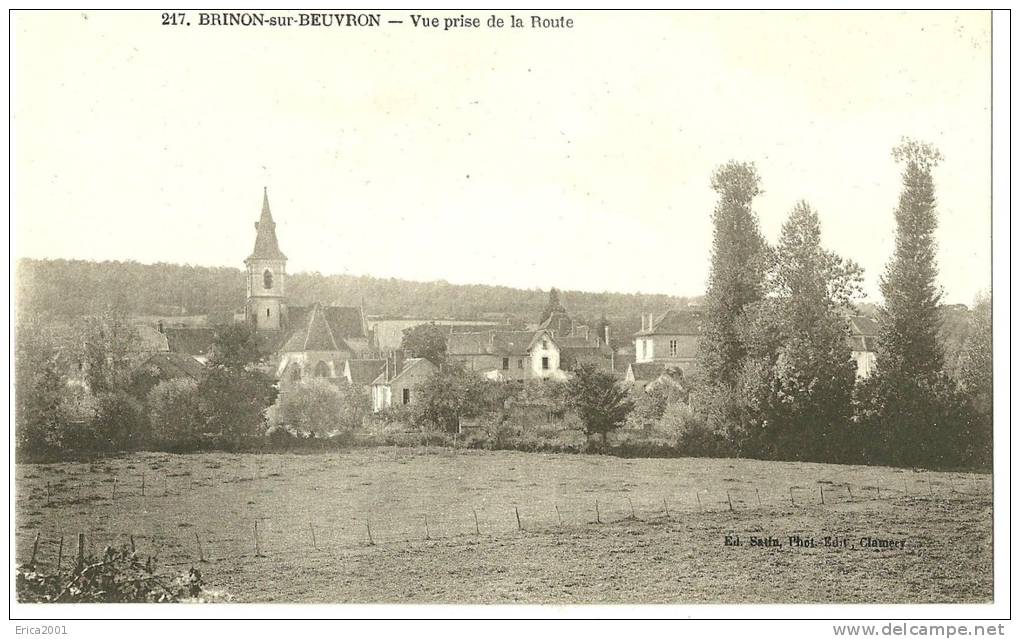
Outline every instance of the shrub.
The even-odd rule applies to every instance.
[[[129,550],[107,547],[100,557],[90,556],[83,561],[81,566],[74,566],[61,572],[46,573],[30,563],[17,567],[16,590],[18,600],[23,603],[153,603],[219,601],[227,599],[223,594],[205,591],[201,573],[193,567],[185,574],[175,577],[156,575],[156,563],[153,557],[142,558]]]
[[[281,396],[276,411],[276,418],[280,424],[315,433],[323,433],[336,428],[341,421],[340,415],[344,408],[344,397],[335,385],[324,379],[313,378],[295,385]]]
[[[724,446],[723,437],[709,427],[708,421],[703,415],[699,415],[690,405],[683,403],[676,403],[669,406],[665,411],[660,421],[660,426],[674,436],[675,447],[680,454],[690,456],[709,456],[719,454]]]
[[[186,378],[178,378],[161,382],[152,389],[148,397],[150,431],[153,442],[161,446],[179,447],[192,445],[201,432],[203,423],[201,412],[197,381]]]
[[[106,451],[129,449],[139,447],[144,441],[147,420],[142,404],[125,392],[120,391],[97,394],[98,406],[92,426],[92,447],[97,450]]]

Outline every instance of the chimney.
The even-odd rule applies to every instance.
[[[393,352],[393,375],[394,379],[397,375],[399,375],[403,368],[404,356],[404,352],[401,350],[397,350]]]
[[[646,330],[646,317],[644,313],[642,311],[641,316],[641,329],[642,331]]]
[[[157,324],[157,329],[158,333],[163,334],[164,332],[164,325],[162,320],[159,320]]]

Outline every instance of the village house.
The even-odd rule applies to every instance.
[[[865,379],[875,372],[877,347],[878,325],[876,321],[866,316],[853,316],[848,319],[849,327],[849,335],[848,339],[850,347],[851,355],[856,364],[856,374],[859,379]]]
[[[679,371],[684,375],[689,374],[697,364],[698,342],[702,333],[703,323],[702,312],[695,310],[670,309],[657,317],[653,314],[641,315],[641,330],[634,335],[635,361],[629,365],[625,374],[625,381],[638,384],[651,382],[669,371]]]
[[[447,356],[450,361],[461,364],[465,369],[479,373],[489,379],[504,381],[523,381],[533,379],[567,379],[560,367],[560,348],[549,329],[540,329],[535,331],[491,331],[464,333],[450,333],[447,344]]]
[[[439,369],[434,364],[425,358],[404,358],[403,351],[395,351],[385,360],[383,369],[370,385],[372,409],[376,413],[390,408],[394,405],[412,405],[419,400],[418,387]]]

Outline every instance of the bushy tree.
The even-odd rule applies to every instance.
[[[163,381],[153,387],[148,396],[148,404],[150,432],[154,443],[161,446],[186,446],[196,440],[202,433],[203,424],[198,386],[195,380],[188,378],[177,378]]]
[[[823,249],[818,215],[803,201],[795,206],[783,228],[768,279],[769,296],[753,307],[749,356],[754,365],[745,366],[746,375],[759,377],[753,389],[746,389],[758,422],[756,454],[774,458],[844,461],[850,456],[848,441],[852,391],[855,379],[855,365],[850,355],[846,314],[860,295],[861,268]]]
[[[75,335],[79,342],[81,351],[79,355],[88,388],[97,395],[127,389],[130,371],[137,363],[142,351],[142,344],[137,332],[131,321],[123,313],[111,311],[82,318],[75,325]]]
[[[986,292],[978,296],[970,317],[970,329],[964,345],[961,359],[960,382],[961,388],[970,407],[972,416],[971,427],[966,444],[966,461],[975,465],[990,466],[992,458],[993,411],[993,356],[992,303],[990,293]]]
[[[487,382],[476,374],[452,364],[436,371],[416,388],[418,398],[412,407],[413,419],[423,430],[442,430],[448,432],[460,432],[462,420],[479,415],[484,411],[488,388]]]
[[[274,380],[263,368],[264,361],[257,334],[247,325],[238,324],[223,327],[217,331],[206,373],[199,385],[199,393],[207,431],[223,436],[236,437],[260,434],[264,428],[266,410],[275,402],[278,392]]]
[[[19,452],[36,455],[54,452],[63,447],[63,435],[61,409],[66,390],[64,371],[71,363],[62,360],[59,340],[45,321],[35,317],[21,316],[16,326],[14,349],[15,405],[15,422],[14,427],[16,447]]]
[[[276,419],[282,424],[290,426],[302,431],[322,434],[339,428],[343,402],[340,390],[326,379],[312,378],[293,385],[281,396],[277,406]]]
[[[340,412],[338,424],[339,428],[349,431],[360,428],[371,413],[371,399],[369,391],[366,387],[353,384],[339,384],[338,389],[340,396]]]
[[[147,429],[147,417],[142,403],[121,389],[95,395],[98,405],[91,431],[92,435],[91,446],[98,450],[108,451],[132,449],[139,447],[144,442]]]
[[[566,383],[565,392],[566,402],[577,413],[587,436],[601,435],[603,449],[608,445],[608,433],[623,426],[633,408],[633,402],[629,399],[627,391],[619,384],[614,376],[593,364],[586,363],[578,365],[574,370],[572,378]]]
[[[404,330],[402,335],[401,348],[412,357],[419,358],[426,358],[438,367],[443,365],[446,361],[447,343],[447,332],[433,323],[425,323]]]

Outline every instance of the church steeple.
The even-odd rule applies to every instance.
[[[255,246],[252,253],[248,259],[262,259],[287,260],[286,256],[280,251],[275,230],[275,223],[272,217],[266,187],[264,187],[264,194],[260,220],[254,224],[257,231]]]
[[[264,186],[262,210],[259,220],[255,225],[257,231],[255,245],[251,255],[244,261],[247,268],[247,290],[246,317],[256,330],[269,330],[274,331],[283,328],[286,322],[287,309],[285,296],[286,258],[279,247],[268,199],[267,190]]]

